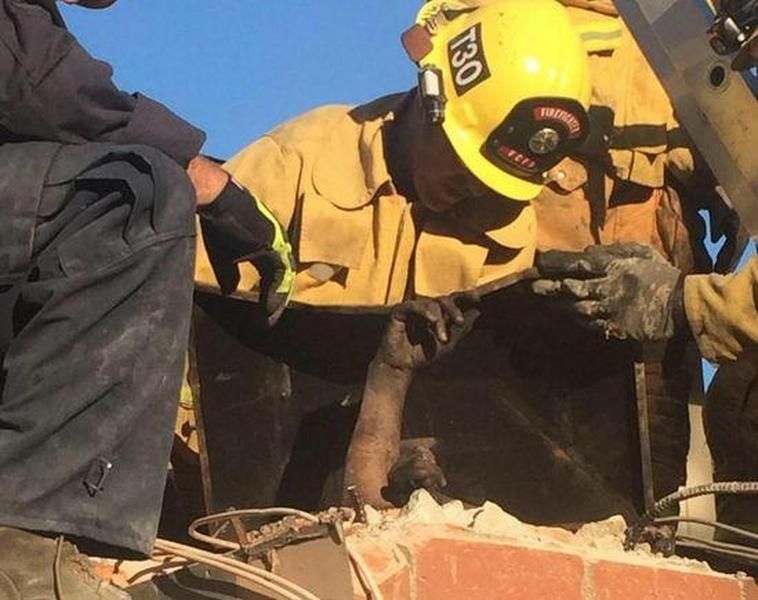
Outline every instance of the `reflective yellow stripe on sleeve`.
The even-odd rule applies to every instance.
[[[623,22],[619,17],[602,14],[586,8],[580,8],[569,5],[567,9],[574,28],[580,36],[588,53],[595,53],[614,50],[620,47],[623,39]]]

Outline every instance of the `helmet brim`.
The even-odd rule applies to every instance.
[[[502,196],[519,201],[530,201],[539,195],[544,185],[517,177],[506,172],[491,162],[482,154],[480,145],[469,136],[465,130],[457,125],[449,115],[442,126],[457,155],[471,173],[485,185]]]

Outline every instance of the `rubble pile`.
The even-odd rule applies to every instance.
[[[622,516],[613,516],[605,520],[584,525],[575,533],[561,528],[530,525],[521,521],[492,502],[487,502],[480,507],[467,508],[459,500],[440,505],[426,490],[417,490],[411,497],[407,505],[399,510],[381,512],[366,506],[367,523],[365,528],[358,527],[352,531],[352,535],[365,536],[402,534],[414,525],[431,525],[460,528],[482,536],[497,538],[507,542],[536,548],[578,552],[590,559],[605,560],[616,560],[631,564],[686,569],[690,571],[711,572],[710,566],[705,562],[673,556],[669,557],[654,553],[648,544],[641,544],[631,551],[624,550],[624,535],[628,525]]]

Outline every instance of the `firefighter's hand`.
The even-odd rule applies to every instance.
[[[592,329],[603,333],[606,337],[631,338],[640,341],[658,341],[672,337],[681,322],[685,322],[682,293],[682,273],[650,247],[634,243],[618,243],[606,246],[591,246],[582,252],[549,251],[539,256],[536,262],[542,278],[532,282],[532,290],[537,295],[555,297],[573,317]]]
[[[438,299],[428,299],[405,302],[394,309],[387,329],[384,335],[376,359],[394,368],[409,371],[427,365],[453,349],[464,336],[470,332],[480,313],[476,294],[472,292],[453,295]]]
[[[228,173],[216,162],[202,155],[199,155],[191,160],[187,168],[187,174],[191,182],[195,192],[196,204],[200,210],[215,200],[221,193],[229,181],[230,177]]]
[[[290,298],[294,281],[294,263],[289,242],[283,229],[271,212],[258,200],[231,179],[214,201],[198,210],[201,219],[202,231],[209,258],[222,293],[229,294],[236,291],[240,281],[239,262],[250,262],[258,270],[260,277],[260,303],[264,308],[269,326],[274,325],[283,312]]]

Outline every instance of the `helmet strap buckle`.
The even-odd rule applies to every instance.
[[[445,119],[445,107],[447,99],[444,93],[442,72],[433,65],[427,65],[420,69],[418,75],[418,85],[420,98],[427,122],[434,125],[439,125],[443,123]]]

